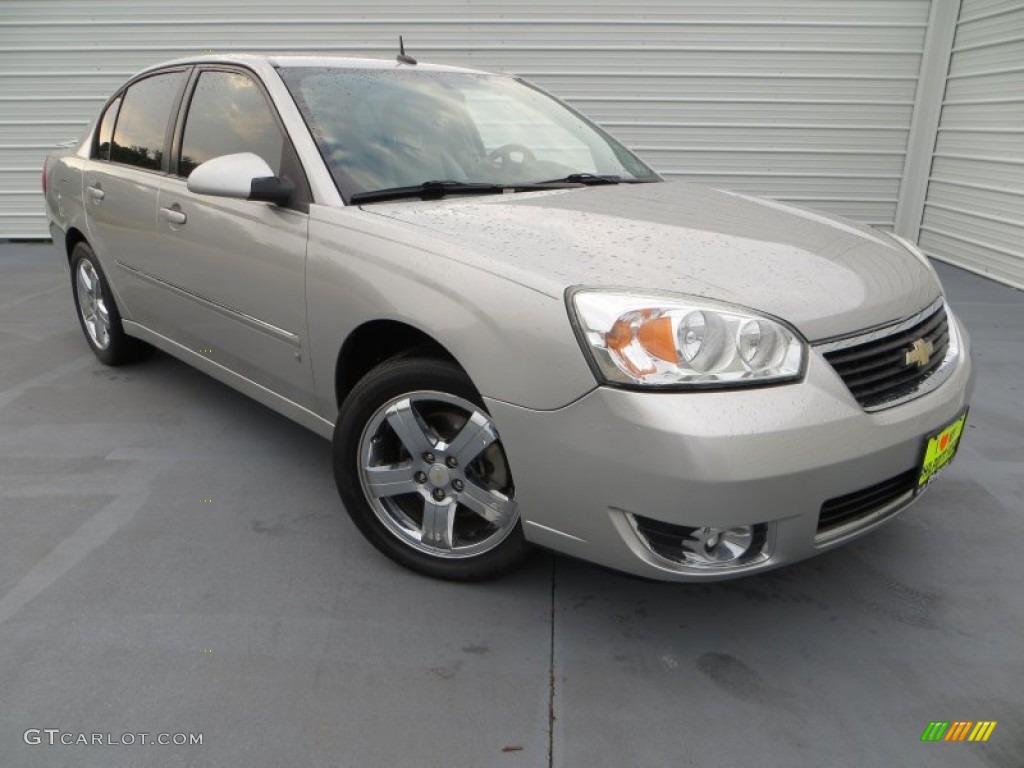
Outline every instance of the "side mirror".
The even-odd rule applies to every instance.
[[[187,189],[196,194],[268,202],[283,205],[289,201],[294,191],[294,186],[288,181],[274,175],[268,164],[255,153],[238,153],[215,158],[201,164],[192,171],[187,180]]]

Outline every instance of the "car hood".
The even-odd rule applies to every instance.
[[[560,296],[569,286],[605,286],[702,296],[753,308],[787,320],[812,341],[849,333],[903,318],[932,303],[942,290],[932,270],[887,235],[860,225],[780,203],[680,182],[595,187],[478,197],[368,205],[364,211],[400,221],[451,245],[444,252],[542,292]]]

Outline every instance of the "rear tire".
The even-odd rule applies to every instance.
[[[377,549],[403,566],[432,577],[458,581],[477,581],[499,576],[515,568],[531,551],[523,536],[511,473],[500,437],[471,381],[456,364],[436,359],[401,356],[381,363],[356,384],[344,404],[334,432],[333,455],[334,473],[341,498],[355,525]]]
[[[75,244],[71,254],[71,273],[72,289],[77,316],[89,347],[100,361],[107,365],[116,366],[137,360],[149,353],[152,348],[147,344],[124,333],[122,325],[122,319],[106,277],[92,249],[85,241]]]

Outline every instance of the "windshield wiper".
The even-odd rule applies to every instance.
[[[519,185],[505,185],[493,183],[485,183],[465,182],[450,180],[432,180],[416,185],[373,190],[352,194],[349,202],[358,203],[406,199],[410,198],[435,199],[451,194],[497,194],[516,189]]]
[[[556,184],[563,183],[588,185],[618,184],[624,180],[618,175],[599,175],[583,172],[579,172],[570,174],[564,177],[536,183],[541,184]]]
[[[577,172],[564,177],[543,182],[537,182],[538,185],[577,184],[587,185],[624,184],[639,184],[663,181],[659,177],[647,178],[624,178],[618,175],[600,175],[583,172]]]
[[[426,200],[439,198],[452,194],[494,194],[564,188],[566,186],[629,183],[641,180],[626,180],[616,175],[596,175],[588,173],[574,173],[562,178],[535,182],[510,182],[505,184],[488,182],[467,182],[452,180],[432,180],[416,185],[379,189],[355,193],[349,197],[350,203],[364,203],[417,198]]]

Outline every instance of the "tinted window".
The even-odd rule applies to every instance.
[[[183,71],[152,76],[138,82],[129,87],[124,95],[115,127],[110,155],[110,160],[156,170],[161,167],[166,129],[174,100],[185,76]]]
[[[121,98],[117,97],[109,106],[104,114],[99,126],[97,141],[97,152],[95,157],[106,160],[110,159],[110,144],[118,112],[121,102]]]
[[[274,118],[273,113],[253,79],[241,74],[221,71],[207,71],[200,75],[191,102],[185,124],[179,168],[179,175],[188,176],[197,165],[218,156],[243,152],[255,153],[266,161],[275,175],[281,175],[284,137]]]

